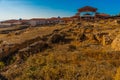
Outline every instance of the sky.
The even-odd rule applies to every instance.
[[[44,18],[55,17],[59,16],[62,17],[66,17],[73,16],[76,12],[77,14],[77,9],[78,9],[85,6],[91,6],[97,8],[98,8],[98,12],[105,13],[112,15],[114,15],[120,13],[120,0],[0,0],[0,20],[13,19],[17,19],[22,18],[22,19],[39,18]]]

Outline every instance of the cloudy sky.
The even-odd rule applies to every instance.
[[[46,17],[44,18],[48,17],[67,16],[72,16],[76,13],[78,8],[85,6],[92,6],[98,8],[98,12],[107,13],[112,15],[120,13],[120,0],[0,0],[0,20],[11,19],[15,19],[24,18],[28,19],[30,18],[43,17],[41,18]]]

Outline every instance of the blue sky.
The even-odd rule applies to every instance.
[[[84,6],[92,6],[98,8],[98,12],[111,14],[112,15],[120,13],[120,0],[0,0],[0,20],[11,19],[27,18],[26,19],[41,17],[42,19],[43,17],[47,18],[48,17],[53,17],[62,16],[60,17],[68,16],[72,16],[76,13],[78,8],[80,8]]]

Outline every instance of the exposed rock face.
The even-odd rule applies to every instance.
[[[113,40],[112,44],[112,48],[116,51],[120,51],[120,35],[119,35]]]
[[[29,57],[30,55],[44,50],[48,48],[50,46],[45,42],[41,41],[37,41],[39,42],[36,42],[30,45],[29,46],[18,51],[19,56],[22,60],[24,57]]]
[[[3,43],[4,44],[0,45],[0,59],[1,59],[8,56],[9,54],[10,56],[12,52],[13,53],[17,51],[19,46],[16,44],[9,44],[5,43],[7,44]]]

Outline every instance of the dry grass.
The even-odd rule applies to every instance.
[[[52,44],[52,48],[48,49],[43,52],[37,53],[28,57],[24,63],[20,64],[18,64],[14,63],[7,67],[10,68],[1,74],[5,75],[9,80],[115,80],[113,79],[119,80],[119,69],[117,70],[118,67],[120,67],[120,52],[115,52],[111,49],[111,45],[106,45],[104,46],[99,42],[96,41],[90,38],[92,37],[88,35],[88,39],[81,41],[78,39],[80,38],[79,34],[82,34],[84,30],[86,27],[91,27],[87,25],[90,24],[95,25],[94,29],[86,32],[88,32],[91,34],[95,34],[104,32],[111,33],[112,40],[116,36],[120,29],[118,27],[118,25],[116,26],[105,21],[101,21],[95,24],[91,23],[83,22],[82,28],[77,27],[76,24],[72,24],[68,26],[64,27],[60,26],[48,27],[41,27],[31,28],[22,33],[23,34],[17,35],[7,36],[2,39],[10,42],[17,43],[37,37],[37,36],[41,36],[50,34],[56,29],[63,29],[59,32],[61,32],[65,33],[66,37],[72,39],[72,41],[68,43],[67,44],[63,42],[62,44]],[[113,31],[116,29],[109,29],[112,28],[113,28],[117,26],[118,30],[117,32]],[[86,36],[89,33],[85,33]],[[98,27],[95,26],[97,25]],[[111,27],[109,28],[110,25]]]
[[[7,75],[6,73],[4,73],[7,77],[8,79],[13,80],[35,80],[33,79],[40,80],[76,80],[114,80],[114,79],[116,72],[117,69],[120,65],[120,57],[119,59],[120,53],[109,53],[93,52],[81,53],[78,51],[77,50],[73,52],[69,51],[66,53],[56,53],[56,50],[50,51],[52,50],[48,50],[48,51],[41,53],[35,54],[37,55],[30,56],[24,64],[19,65],[15,65],[7,71]],[[119,74],[118,72],[116,76],[120,75]],[[13,67],[16,66],[18,67]]]
[[[120,66],[117,70],[116,77],[115,75],[115,80],[120,80]]]
[[[26,29],[23,33],[19,35],[13,35],[15,34],[11,35],[7,34],[9,35],[0,36],[1,40],[6,41],[9,43],[14,43],[12,44],[19,43],[24,42],[24,41],[36,38],[36,37],[41,36],[47,35],[52,33],[55,29],[60,29],[64,27],[58,26],[53,26],[49,27],[47,26],[45,27],[38,27],[30,28]]]

